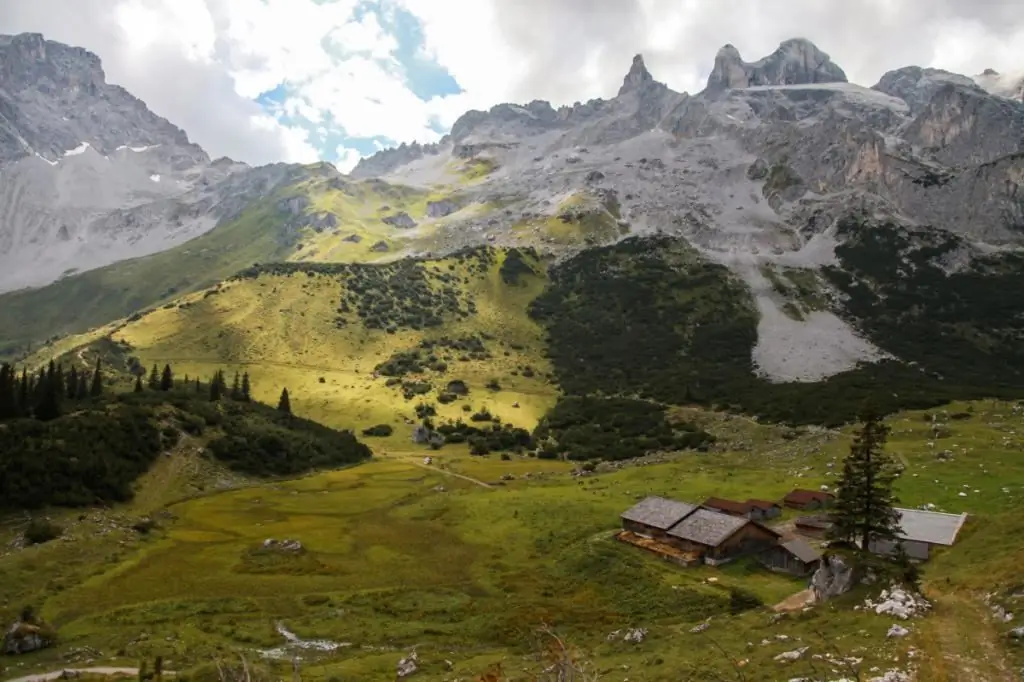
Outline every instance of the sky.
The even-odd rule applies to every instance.
[[[872,86],[885,71],[907,65],[933,66],[973,76],[986,68],[1012,73],[1024,72],[1024,15],[1017,0],[792,0],[783,4],[754,0],[0,0],[0,33],[34,32],[91,50],[102,58],[108,81],[122,85],[176,125],[211,154],[252,163],[330,161],[346,172],[362,157],[399,143],[438,141],[464,111],[544,98],[556,105],[614,96],[635,54],[642,53],[654,77],[678,91],[699,92],[720,46],[733,43],[748,62],[771,53],[784,38],[806,37],[832,56],[853,82]]]

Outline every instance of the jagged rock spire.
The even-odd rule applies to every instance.
[[[633,59],[631,67],[623,82],[619,91],[619,95],[642,89],[646,85],[655,82],[653,77],[647,69],[642,54],[637,54]]]

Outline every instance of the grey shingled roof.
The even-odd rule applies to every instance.
[[[795,538],[781,544],[782,546],[794,556],[804,563],[811,563],[821,558],[821,553],[805,541],[799,538]]]
[[[622,519],[646,525],[661,530],[667,530],[696,509],[696,505],[654,496],[643,499],[621,515]]]
[[[667,531],[669,535],[693,542],[712,547],[716,547],[745,525],[751,522],[747,519],[705,509],[699,509],[693,513]]]
[[[967,514],[953,514],[910,509],[898,509],[894,510],[900,515],[899,523],[901,530],[900,537],[906,540],[916,541],[939,545],[949,546],[953,545],[960,530],[967,517]]]

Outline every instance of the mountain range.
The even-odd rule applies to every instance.
[[[974,78],[914,65],[887,72],[871,87],[853,84],[825,52],[806,39],[785,40],[773,54],[749,63],[729,44],[719,51],[703,92],[678,94],[654,78],[638,54],[615,97],[556,108],[543,100],[464,113],[438,144],[403,144],[362,160],[348,176],[325,164],[252,167],[226,159],[212,160],[181,131],[121,88],[107,83],[98,57],[84,50],[25,34],[0,39],[0,292],[0,354],[11,358],[112,333],[144,353],[200,362],[277,363],[338,371],[337,363],[310,364],[294,348],[299,330],[345,356],[344,371],[367,372],[382,346],[401,354],[457,329],[523,346],[521,364],[550,363],[550,391],[642,394],[665,402],[702,401],[798,421],[821,420],[821,396],[881,391],[901,404],[949,396],[1024,393],[1024,357],[1017,347],[1024,330],[1024,302],[1017,302],[1024,225],[1024,84],[990,70]],[[294,319],[296,299],[268,301],[286,290],[305,296],[309,281],[295,289],[294,277],[330,279],[331,304],[316,309],[321,328]],[[505,327],[523,330],[533,344],[501,338]],[[396,276],[423,283],[415,292],[388,284]],[[481,360],[479,379],[509,368]],[[279,324],[272,342],[250,330]]]

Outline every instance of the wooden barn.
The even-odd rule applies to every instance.
[[[824,539],[833,525],[826,516],[803,516],[797,518],[794,522],[794,527],[796,532],[802,535],[818,539]]]
[[[794,538],[763,551],[759,557],[760,562],[773,571],[782,572],[801,577],[809,575],[815,571],[820,563],[821,553],[802,539]]]
[[[723,498],[711,497],[704,501],[701,506],[705,509],[708,509],[726,514],[743,518],[754,518],[753,514],[755,510],[748,504]],[[760,518],[759,512],[757,517]]]
[[[746,504],[753,510],[750,517],[754,520],[768,520],[776,518],[782,514],[782,506],[775,502],[755,499],[747,499]]]
[[[808,511],[817,510],[831,506],[835,498],[833,494],[825,492],[802,489],[795,489],[785,496],[784,503],[786,507]]]
[[[696,505],[654,496],[643,499],[620,516],[623,529],[641,536],[663,541],[667,540],[667,531],[697,509]]]
[[[758,553],[778,543],[780,534],[748,519],[721,513],[707,509],[697,509],[666,531],[667,543],[682,550],[699,553],[706,564],[719,565],[743,556]]]

